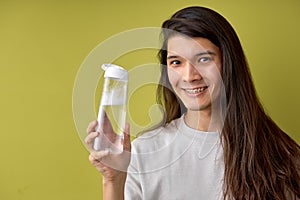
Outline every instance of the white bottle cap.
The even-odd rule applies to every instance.
[[[121,67],[113,64],[103,64],[102,67],[103,71],[104,69],[105,71],[104,77],[107,78],[112,78],[117,79],[121,81],[126,81],[127,83],[128,79],[128,71]]]

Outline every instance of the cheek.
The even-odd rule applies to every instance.
[[[215,66],[209,73],[209,75],[210,79],[209,79],[211,83],[210,83],[213,87],[209,89],[211,89],[210,94],[211,92],[212,98],[213,98],[220,95],[221,91],[223,87],[222,88],[223,84],[223,81],[221,73],[221,69],[219,67]]]
[[[169,81],[172,86],[172,87],[176,86],[179,80],[180,80],[180,76],[178,72],[177,72],[173,69],[168,67],[168,71],[167,71],[168,73]]]
[[[209,67],[205,73],[207,77],[209,77],[210,80],[214,82],[218,82],[222,81],[221,74],[221,69],[218,65],[214,65],[210,67],[210,69]]]

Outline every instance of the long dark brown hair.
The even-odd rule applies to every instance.
[[[168,79],[166,64],[168,38],[172,36],[167,30],[171,30],[192,37],[202,37],[208,39],[217,46],[218,46],[222,54],[222,77],[226,94],[226,114],[223,129],[221,135],[221,140],[224,152],[224,162],[225,166],[224,179],[224,199],[247,200],[264,200],[268,199],[285,200],[292,198],[300,197],[300,149],[299,145],[277,126],[271,118],[266,113],[258,98],[243,50],[237,35],[233,28],[225,18],[216,12],[210,9],[202,7],[189,7],[181,10],[176,13],[168,20],[163,23],[162,27],[163,45],[159,53],[161,68],[161,74],[160,83],[157,89],[157,101],[165,108],[165,116],[164,125],[181,116],[187,110],[174,93]],[[292,194],[289,198],[288,193]]]

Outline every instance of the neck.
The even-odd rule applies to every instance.
[[[185,116],[185,123],[190,127],[194,129],[206,132],[220,132],[221,130],[222,125],[222,121],[220,118],[220,116],[212,115],[211,110],[195,111],[188,110]]]

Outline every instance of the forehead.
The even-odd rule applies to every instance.
[[[184,57],[188,57],[195,54],[200,52],[209,51],[219,54],[219,48],[215,45],[209,40],[205,38],[200,38],[202,37],[193,38],[179,35],[175,35],[168,39],[167,49],[168,53],[168,55],[175,55]]]

